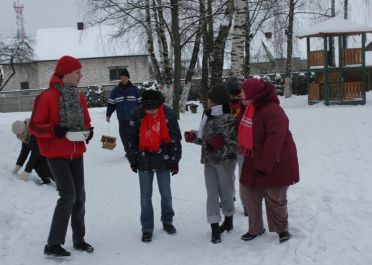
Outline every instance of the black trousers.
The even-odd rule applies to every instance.
[[[48,244],[64,244],[70,216],[71,216],[71,222],[73,243],[79,243],[84,241],[85,231],[85,223],[84,219],[85,213],[85,199],[84,176],[84,172],[83,157],[72,159],[73,160],[65,159],[48,159],[48,163],[56,182],[58,192],[60,197],[57,202],[54,213],[48,239]]]
[[[124,147],[125,153],[129,152],[128,151],[128,142],[130,130],[130,121],[126,120],[119,120],[119,132],[122,143]]]

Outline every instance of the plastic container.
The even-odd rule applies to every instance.
[[[78,131],[74,132],[68,131],[66,134],[66,138],[70,141],[85,141],[88,137],[90,133],[89,129],[88,131]]]

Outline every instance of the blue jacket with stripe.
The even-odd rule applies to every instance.
[[[126,85],[124,85],[120,82],[111,92],[109,99],[108,97],[108,102],[106,114],[107,117],[111,117],[112,113],[116,110],[117,114],[117,117],[120,122],[124,120],[129,121],[132,112],[141,102],[142,97],[141,96],[141,91],[134,85],[130,82]]]

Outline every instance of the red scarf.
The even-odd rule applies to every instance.
[[[139,144],[139,150],[146,150],[150,152],[158,152],[160,148],[160,145],[162,141],[169,143],[170,141],[169,131],[166,122],[163,105],[161,105],[158,109],[157,113],[154,115],[149,114],[145,114],[140,127]]]
[[[246,107],[245,111],[241,120],[238,131],[238,150],[241,154],[246,155],[253,149],[253,119],[255,111],[255,107],[252,103],[250,105]]]

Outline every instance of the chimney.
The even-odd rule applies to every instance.
[[[77,29],[80,30],[84,30],[84,23],[82,22],[77,22]]]

